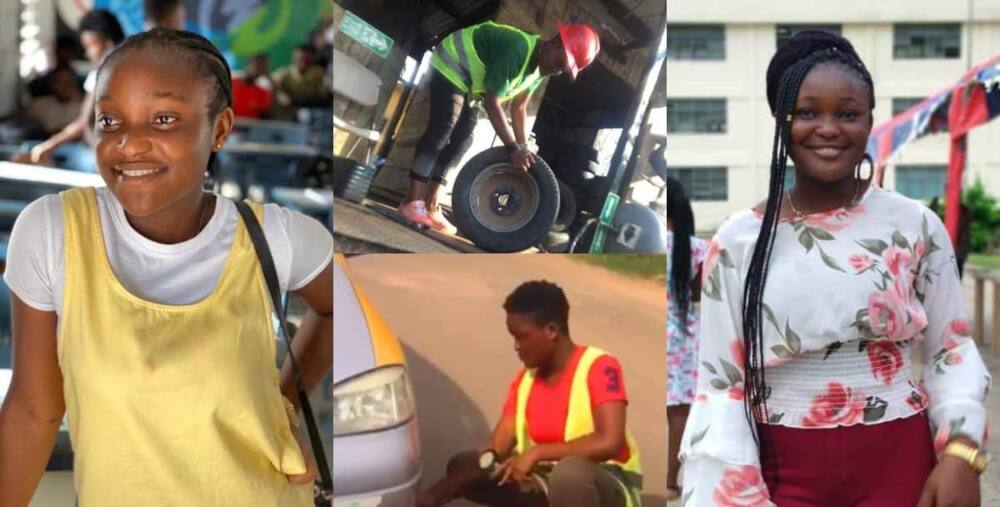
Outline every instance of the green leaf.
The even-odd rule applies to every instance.
[[[768,419],[768,423],[773,424],[778,424],[781,420],[785,414],[783,413],[779,413],[777,414],[771,414]]]
[[[798,239],[799,243],[805,248],[807,253],[810,251],[814,244],[813,237],[809,233],[809,228],[800,233]]]
[[[731,268],[735,268],[735,264],[729,255],[727,250],[721,249],[719,252],[719,260],[720,264],[726,267]]]
[[[690,444],[692,447],[696,445],[702,440],[704,439],[711,425],[707,426],[701,431],[693,435]]]
[[[828,255],[820,248],[820,253],[822,257],[824,263],[831,268],[841,272],[846,273],[846,271],[840,267],[834,258]]]
[[[859,341],[858,351],[859,353],[864,352],[871,341],[872,340],[867,340],[863,339]]]
[[[819,240],[826,240],[824,241],[834,240],[834,236],[828,232],[824,230],[818,228],[812,227],[808,227],[806,231],[809,231],[812,236]]]
[[[717,375],[718,373],[715,367],[710,363],[706,361],[702,361],[702,363],[703,367],[713,375]]]
[[[893,232],[892,239],[893,243],[901,248],[909,249],[909,242],[901,232],[897,230]]]
[[[888,244],[884,241],[873,239],[863,240],[856,242],[861,246],[870,252],[876,255],[881,257],[882,253],[888,248]]]
[[[877,421],[883,418],[888,407],[888,403],[880,398],[872,396],[867,398],[867,404],[864,410],[864,421],[867,423]]]
[[[764,316],[775,328],[780,336],[781,330],[777,322],[775,315],[769,305],[762,303],[762,312]]]
[[[725,381],[715,378],[710,381],[711,386],[717,390],[727,390],[730,386]]]
[[[725,374],[729,381],[731,385],[735,385],[741,383],[743,380],[743,375],[736,366],[729,362],[724,359],[720,359],[720,363]]]
[[[786,323],[785,341],[791,351],[797,354],[801,351],[801,340],[799,336],[792,330],[789,323]]]
[[[788,358],[792,356],[792,352],[784,345],[780,344],[772,347],[771,350],[780,358]]]
[[[827,347],[826,352],[823,358],[825,360],[832,354],[839,350],[842,346],[844,342],[834,342]]]
[[[930,237],[929,233],[929,229],[927,217],[928,216],[924,215],[922,217],[922,235],[925,239]],[[933,239],[929,240],[933,242]]]

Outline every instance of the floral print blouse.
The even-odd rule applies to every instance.
[[[984,401],[992,380],[970,335],[952,244],[941,221],[925,205],[872,185],[855,207],[781,220],[776,234],[763,301],[766,380],[772,391],[767,399],[767,423],[800,428],[829,428],[859,424],[875,424],[928,411],[938,453],[951,437],[962,434],[982,445],[988,437]],[[742,321],[743,284],[763,217],[751,209],[732,215],[712,239],[703,268],[700,349],[697,392],[683,439],[681,456],[685,463],[684,506],[772,506],[761,473],[757,447],[745,414]],[[909,359],[915,347],[923,364],[922,381],[912,380]]]

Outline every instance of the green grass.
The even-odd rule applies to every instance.
[[[970,254],[968,260],[968,264],[991,269],[1000,269],[1000,254]]]
[[[637,254],[577,254],[572,257],[586,263],[597,266],[629,276],[646,279],[663,280],[666,276],[666,259],[664,255]]]

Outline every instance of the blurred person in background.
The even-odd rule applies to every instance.
[[[82,139],[90,134],[93,128],[94,90],[96,86],[96,70],[105,56],[117,45],[124,40],[124,32],[116,17],[109,10],[98,9],[90,11],[82,17],[79,26],[79,37],[88,59],[93,66],[84,83],[85,96],[79,114],[75,120],[52,137],[33,147],[26,153],[17,154],[12,158],[15,162],[37,164],[51,164],[54,151],[61,145]]]
[[[667,178],[667,248],[670,253],[668,260],[668,295],[667,397],[668,447],[667,500],[680,499],[681,491],[678,485],[678,475],[680,464],[678,457],[682,437],[690,409],[695,397],[697,381],[698,359],[699,307],[701,287],[701,270],[708,248],[707,242],[695,236],[695,224],[692,207],[679,181],[673,178]]]
[[[73,37],[67,36],[59,36],[55,43],[53,53],[55,65],[45,73],[29,82],[27,86],[31,97],[34,98],[53,94],[52,81],[57,72],[63,69],[68,69],[73,70],[72,62],[77,58],[77,51],[76,42]],[[79,86],[82,86],[83,82],[73,71]]]
[[[181,0],[145,0],[144,7],[145,18],[144,29],[149,30],[155,28],[165,28],[177,30],[184,30],[186,15],[186,10]]]
[[[315,63],[320,66],[325,70],[328,68],[332,58],[333,22],[332,17],[322,20],[317,28],[313,30],[310,40],[315,50]]]
[[[79,116],[84,98],[84,93],[83,89],[78,81],[76,73],[69,67],[58,67],[49,74],[51,93],[32,99],[26,109],[26,115],[30,121],[37,123],[44,135],[49,136],[56,134],[68,126]]]
[[[311,44],[302,44],[295,48],[292,57],[292,64],[277,70],[273,75],[277,96],[280,103],[285,106],[300,107],[321,107],[329,104],[331,97],[324,83],[324,71],[322,66],[315,64],[316,50]]]
[[[233,104],[234,114],[238,117],[261,119],[271,116],[273,82],[272,84],[268,75],[269,67],[269,59],[266,53],[259,53],[251,58],[246,65],[242,77],[233,80]]]

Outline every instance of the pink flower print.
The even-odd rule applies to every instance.
[[[870,268],[874,263],[874,259],[866,254],[856,254],[851,256],[849,260],[851,265],[857,272],[861,272],[866,270]]]
[[[718,264],[720,248],[719,244],[715,239],[711,239],[703,262],[702,279],[703,286]]]
[[[735,365],[742,370],[744,367],[744,342],[738,338],[730,342],[730,351],[732,359]]]
[[[830,382],[826,392],[814,398],[813,402],[808,414],[803,418],[802,423],[804,427],[828,427],[840,425],[848,426],[863,421],[865,402],[864,398],[854,393],[851,388],[835,382]]]
[[[891,385],[893,380],[896,375],[902,368],[904,363],[904,359],[899,349],[894,342],[888,341],[878,341],[867,345],[867,352],[873,376],[882,381],[887,385]]]
[[[923,258],[925,251],[925,247],[923,239],[918,240],[914,246],[914,255],[918,260]]]
[[[868,309],[869,324],[872,331],[876,336],[884,336],[894,340],[904,337],[905,316],[907,312],[906,303],[895,286],[890,286],[884,291],[874,293],[869,296]]]
[[[895,277],[899,277],[901,273],[909,270],[913,263],[913,258],[909,251],[895,246],[891,246],[884,251],[882,255],[889,272]]]
[[[970,336],[970,329],[968,321],[964,319],[956,319],[951,321],[949,326],[952,333],[956,335],[963,336]]]
[[[938,431],[934,439],[934,446],[935,452],[939,454],[944,451],[944,449],[948,442],[950,438],[950,426],[942,426]]]
[[[945,364],[950,366],[953,365],[961,364],[963,359],[961,354],[957,352],[949,352],[944,359]]]
[[[766,486],[758,468],[750,465],[742,465],[725,469],[721,480],[713,495],[714,503],[720,507],[766,507],[769,503],[769,497]]]

